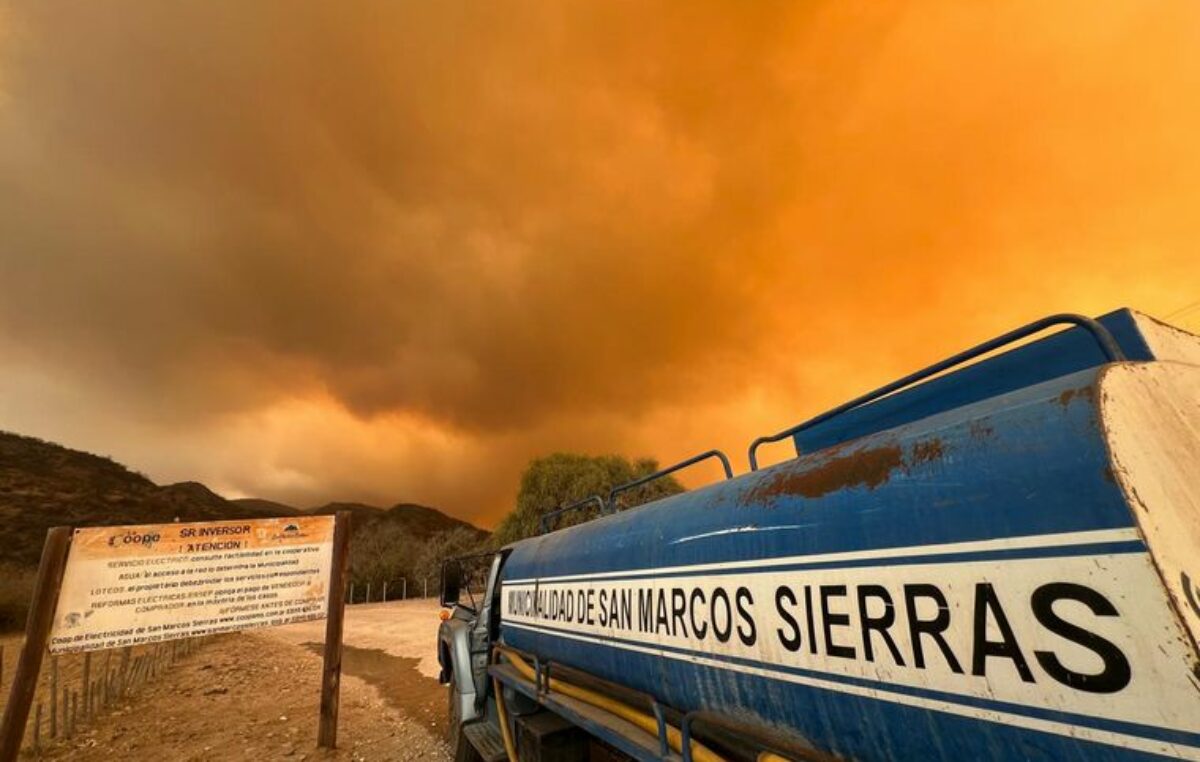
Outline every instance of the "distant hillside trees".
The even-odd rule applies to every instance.
[[[389,599],[400,596],[402,580],[408,579],[408,597],[423,595],[426,582],[431,596],[438,590],[442,562],[446,559],[480,552],[487,540],[487,535],[471,527],[455,527],[426,536],[414,535],[408,527],[376,520],[353,532],[350,549],[350,576],[356,588],[355,600],[361,600],[369,583],[372,587],[372,600],[378,600],[382,593],[382,586],[385,581],[390,585]]]
[[[654,459],[642,458],[633,461],[618,455],[593,456],[561,452],[531,460],[522,476],[515,509],[503,519],[493,534],[492,543],[496,547],[537,534],[539,521],[544,513],[593,495],[605,498],[613,487],[653,473],[660,467]],[[679,481],[668,476],[621,495],[619,507],[631,507],[684,491]],[[555,522],[557,527],[568,526],[595,517],[596,511],[590,508],[565,514]]]
[[[373,584],[380,589],[383,582],[395,583],[408,576],[415,556],[420,552],[420,544],[402,524],[382,524],[374,526],[359,527],[352,535],[350,546],[350,579],[358,589],[358,597],[361,598],[366,585]]]

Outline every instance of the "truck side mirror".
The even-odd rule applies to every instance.
[[[440,603],[444,608],[457,605],[460,593],[462,578],[462,564],[456,560],[445,560],[442,567],[442,581]]]

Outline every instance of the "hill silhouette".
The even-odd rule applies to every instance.
[[[439,533],[463,527],[478,533],[480,540],[489,534],[466,522],[450,517],[434,508],[412,503],[399,503],[389,508],[382,508],[360,503],[332,502],[308,511],[313,514],[328,515],[341,511],[349,511],[352,516],[351,522],[354,532],[369,527],[378,528],[384,525],[395,526],[402,529],[414,539],[425,540]]]
[[[0,431],[0,562],[28,568],[37,564],[47,529],[57,525],[92,526],[216,520],[351,511],[354,534],[373,526],[395,525],[417,540],[463,526],[485,537],[487,533],[429,507],[404,502],[387,509],[356,503],[331,503],[306,511],[281,503],[257,498],[228,500],[199,482],[183,482],[162,486],[110,459],[31,437]]]

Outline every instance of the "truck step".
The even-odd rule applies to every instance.
[[[500,730],[489,722],[477,722],[462,726],[463,733],[479,753],[485,762],[507,762],[507,756]]]

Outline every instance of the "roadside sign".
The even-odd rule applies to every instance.
[[[335,519],[332,515],[75,529],[51,629],[49,648],[52,653],[96,650],[325,618],[329,603]]]

